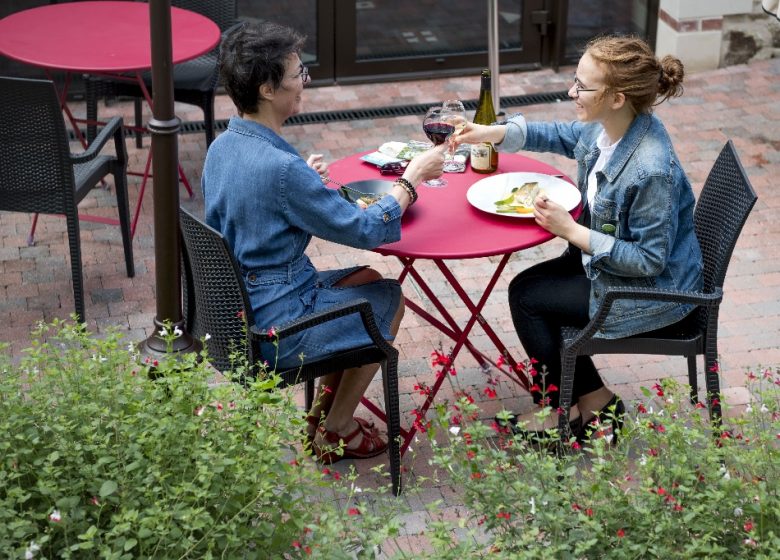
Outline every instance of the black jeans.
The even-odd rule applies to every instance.
[[[588,309],[591,282],[585,275],[581,260],[581,251],[571,245],[567,252],[557,258],[537,264],[517,275],[512,281],[509,288],[509,305],[515,329],[528,357],[538,361],[535,367],[539,372],[546,368],[545,385],[553,384],[560,387],[561,371],[560,344],[560,327],[566,325],[583,328],[589,321]],[[579,356],[576,361],[572,405],[577,403],[580,397],[605,386],[590,356]],[[554,410],[559,404],[559,390],[546,395]],[[542,396],[540,392],[532,392],[533,401],[540,403]],[[534,379],[541,386],[541,376]]]

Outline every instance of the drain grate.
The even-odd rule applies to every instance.
[[[424,114],[428,107],[436,105],[436,102],[358,109],[327,111],[303,113],[293,116],[285,122],[286,126],[309,124],[321,124],[333,122],[374,119]],[[550,92],[501,97],[501,107],[506,108],[556,102],[568,99],[568,91],[560,91],[556,92]],[[204,121],[191,121],[182,123],[181,128],[181,134],[198,133],[204,133]],[[215,120],[215,128],[217,132],[227,129],[228,119]],[[477,99],[463,101],[467,110],[476,110]],[[71,132],[71,140],[75,140],[75,135]]]

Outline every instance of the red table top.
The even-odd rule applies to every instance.
[[[490,175],[476,173],[468,167],[466,173],[447,173],[443,176],[449,184],[442,188],[431,188],[421,184],[417,189],[419,196],[418,201],[406,211],[402,219],[402,240],[380,247],[375,251],[387,255],[434,259],[458,259],[483,257],[510,253],[538,245],[555,237],[536,224],[533,218],[523,218],[493,215],[475,208],[467,201],[466,194],[471,184]],[[359,157],[369,152],[364,152],[334,162],[329,168],[331,178],[343,183],[359,180],[382,178],[392,180],[393,176],[380,174],[376,166],[361,161]],[[554,175],[562,173],[556,168],[522,155],[501,153],[497,173],[514,172],[533,172]],[[580,209],[572,211],[575,216],[579,215]]]
[[[126,72],[151,68],[151,42],[148,4],[128,1],[92,1],[47,5],[14,13],[0,20],[0,54],[24,63],[46,68],[83,72]],[[211,50],[220,41],[220,30],[214,22],[202,15],[178,8],[171,8],[172,46],[173,63],[186,61]]]

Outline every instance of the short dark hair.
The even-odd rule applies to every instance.
[[[240,114],[258,112],[259,88],[262,84],[270,82],[275,89],[280,86],[284,77],[286,59],[292,54],[299,54],[305,41],[305,37],[288,27],[267,22],[259,23],[247,22],[230,32],[221,43],[219,70],[222,82],[227,92]]]

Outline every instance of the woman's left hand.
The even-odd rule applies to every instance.
[[[589,251],[589,229],[577,223],[568,211],[562,206],[550,200],[543,194],[536,197],[534,204],[534,216],[537,224],[553,234],[566,240],[579,247],[587,252]]]
[[[311,154],[308,158],[306,162],[308,166],[316,171],[321,177],[325,181],[328,177],[328,165],[323,159],[323,154]]]

